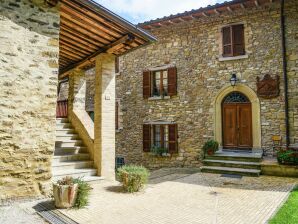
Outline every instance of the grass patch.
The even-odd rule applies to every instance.
[[[269,222],[269,224],[291,224],[298,223],[298,187],[296,187],[291,193],[288,199],[285,203],[280,209],[277,213]]]

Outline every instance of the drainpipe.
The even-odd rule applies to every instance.
[[[286,148],[288,148],[290,144],[290,139],[289,120],[289,114],[288,95],[288,86],[287,67],[286,48],[285,26],[284,4],[284,0],[281,0],[280,3],[280,20],[281,26],[280,24],[281,30],[282,45],[282,49],[283,69],[284,86],[285,106],[285,114],[286,134]]]

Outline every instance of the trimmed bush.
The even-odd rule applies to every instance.
[[[74,207],[78,208],[79,209],[84,207],[88,205],[89,201],[89,197],[91,189],[92,189],[90,185],[86,182],[84,181],[80,178],[76,178],[72,180],[74,181],[73,182],[78,184],[78,194],[75,203]]]
[[[277,152],[277,159],[280,164],[291,165],[298,165],[298,151],[296,151],[291,149],[285,150],[287,149],[282,149]]]
[[[122,184],[125,191],[130,193],[137,192],[143,188],[148,181],[149,173],[149,172],[145,167],[133,165],[125,165],[118,169],[117,175],[119,180]]]

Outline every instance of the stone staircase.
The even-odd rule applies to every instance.
[[[201,172],[217,173],[222,174],[235,174],[245,176],[259,176],[261,172],[262,153],[258,153],[235,151],[217,151],[214,155],[210,156],[206,155],[205,159],[203,161],[204,166],[201,167]]]
[[[56,118],[56,138],[54,156],[52,164],[52,168],[53,174],[52,180],[56,181],[66,176],[79,177],[86,181],[90,181],[101,180],[101,177],[96,176],[97,170],[93,166],[93,162],[90,158],[87,147],[86,147],[81,139],[72,126],[69,122],[67,118]]]

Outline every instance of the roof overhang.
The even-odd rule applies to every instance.
[[[101,53],[107,52],[118,56],[157,40],[156,38],[140,28],[134,25],[97,3],[91,0],[60,0],[60,30],[59,45],[60,49],[59,56],[59,77],[60,79],[68,75],[70,71],[76,68],[84,68],[89,67],[94,64],[95,57]]]
[[[238,10],[243,10],[255,7],[259,7],[265,4],[269,4],[274,2],[278,2],[281,0],[234,0],[230,1],[205,7],[181,13],[174,15],[164,17],[138,24],[138,26],[144,29],[149,30],[162,27],[167,26],[178,23],[203,18],[205,19],[215,15],[220,16],[221,14],[226,12],[231,13]]]

